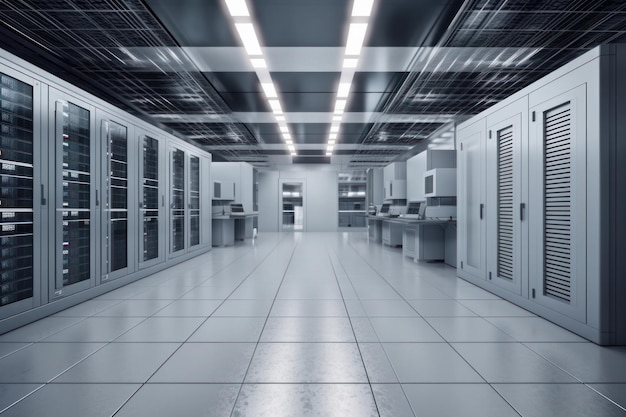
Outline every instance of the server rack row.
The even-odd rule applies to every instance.
[[[210,155],[77,89],[7,54],[0,61],[0,333],[27,321],[37,319],[36,310],[52,312],[51,305],[68,306],[68,298],[79,300],[138,278],[211,248]]]

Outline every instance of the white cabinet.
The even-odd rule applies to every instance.
[[[219,193],[216,194],[214,186],[213,199],[227,201],[242,204],[246,212],[253,212],[253,168],[250,164],[242,162],[219,162],[211,164],[211,175],[214,181],[218,183]]]
[[[391,180],[385,181],[384,192],[384,200],[393,199],[406,199],[407,195],[406,180]]]
[[[522,270],[527,254],[521,250],[527,241],[527,236],[522,229],[522,225],[527,225],[526,193],[527,177],[522,161],[522,148],[527,149],[527,141],[523,141],[523,137],[527,137],[526,127],[528,120],[528,101],[526,96],[487,116],[486,175],[486,202],[490,215],[486,217],[487,237],[487,277],[495,284],[516,294],[522,294]]]
[[[402,161],[403,162],[395,162],[388,165],[383,169],[384,187],[384,199],[406,199],[407,195],[406,180],[407,169],[406,166],[406,162]]]
[[[488,213],[485,208],[485,172],[486,120],[482,118],[458,130],[457,135],[459,145],[457,181],[457,220],[458,234],[457,238],[458,268],[458,275],[465,278],[474,277],[480,279],[486,279],[486,264],[485,217]]]
[[[620,139],[626,135],[626,124],[620,115],[626,107],[626,84],[618,75],[626,69],[626,45],[608,45],[591,51],[499,104],[458,127],[459,194],[458,241],[459,264],[458,275],[597,343],[606,344],[626,344],[626,292],[622,283],[626,265],[622,259],[626,248],[624,217],[626,197],[623,185],[626,178]]]

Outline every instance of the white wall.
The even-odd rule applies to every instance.
[[[274,232],[279,230],[279,207],[280,193],[279,186],[280,180],[296,179],[305,182],[304,210],[305,216],[305,231],[314,232],[338,231],[338,197],[337,182],[338,168],[334,166],[320,165],[312,165],[300,166],[296,165],[280,167],[278,171],[259,171],[259,231],[270,231]]]

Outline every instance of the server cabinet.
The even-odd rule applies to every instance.
[[[200,186],[201,180],[200,172],[201,168],[201,161],[199,157],[190,154],[189,161],[189,201],[188,205],[189,211],[189,247],[192,249],[199,246],[201,242],[200,232],[201,230],[201,210]]]
[[[523,185],[526,184],[525,171],[522,166],[524,121],[527,123],[528,101],[526,96],[487,117],[487,128],[488,134],[486,154],[487,203],[491,215],[487,217],[487,278],[497,285],[519,295],[522,295],[522,277],[524,262],[526,254],[522,247],[526,241],[522,226],[527,224],[527,210]]]
[[[50,176],[55,187],[54,243],[51,247],[55,266],[49,288],[51,298],[68,295],[85,289],[95,285],[95,223],[93,218],[94,208],[100,204],[99,197],[93,192],[95,183],[95,149],[92,138],[95,127],[93,107],[82,101],[50,88],[50,107],[54,115],[51,125],[51,146],[54,146],[54,163]]]
[[[486,242],[485,238],[486,232],[486,218],[489,208],[485,206],[485,153],[486,123],[483,119],[458,132],[457,137],[459,141],[458,164],[458,171],[457,175],[458,181],[457,215],[458,219],[458,264],[460,277],[465,274],[482,279],[486,279]]]
[[[130,234],[132,220],[129,214],[131,194],[129,188],[131,171],[128,166],[132,156],[136,156],[129,145],[130,130],[132,126],[128,123],[115,120],[104,114],[105,117],[99,118],[101,154],[98,159],[103,166],[98,170],[101,174],[101,198],[100,205],[101,239],[102,245],[100,251],[101,271],[102,281],[118,278],[131,272],[134,266],[134,259],[131,255],[131,247],[134,243]]]
[[[41,207],[46,205],[45,189],[41,182],[41,151],[39,114],[41,93],[41,88],[38,82],[6,67],[0,65],[0,254],[0,319],[28,310],[41,304],[41,289],[40,284],[42,255],[39,243],[42,239]]]
[[[140,188],[139,215],[139,267],[144,268],[164,261],[165,247],[165,236],[164,232],[165,222],[165,201],[164,186],[165,182],[163,157],[164,140],[149,132],[143,132],[139,135],[140,149],[140,161],[139,168]]]
[[[171,257],[185,252],[186,234],[186,180],[185,176],[186,156],[183,150],[176,148],[170,148],[170,168],[169,172],[170,176],[170,244],[169,251]]]
[[[587,155],[586,120],[587,116],[586,101],[586,86],[583,84],[557,96],[552,88],[548,87],[531,94],[531,102],[541,102],[531,108],[532,121],[529,133],[533,164],[529,168],[531,189],[530,194],[530,246],[529,259],[531,271],[531,298],[554,310],[583,322],[586,318],[586,289],[587,235],[586,224],[587,196],[586,159]]]

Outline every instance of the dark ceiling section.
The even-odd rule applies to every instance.
[[[189,141],[201,138],[215,145],[230,145],[222,153],[227,159],[240,160],[236,145],[245,144],[256,144],[256,140],[243,126],[231,123],[203,123],[187,124],[168,116],[175,115],[192,115],[209,116],[230,114],[230,109],[201,73],[187,70],[195,67],[180,50],[176,42],[139,0],[101,0],[91,1],[49,0],[44,1],[22,0],[3,4],[0,10],[0,24],[3,28],[0,43],[1,47],[102,98]],[[158,51],[158,62],[137,52],[138,46]]]
[[[477,48],[472,60],[463,71],[424,72],[419,53],[414,59],[412,71],[393,96],[385,103],[383,112],[394,114],[431,114],[466,115],[477,114],[575,58],[591,48],[603,43],[624,39],[626,31],[626,2],[619,0],[593,1],[549,0],[467,0],[463,5],[445,32],[440,36],[436,46],[451,48]],[[389,124],[377,123],[370,129],[361,146],[351,158],[351,165],[360,167],[371,155],[366,146],[379,143],[389,130]],[[524,48],[525,53],[513,57],[510,62],[500,62],[497,57],[490,56],[486,48]],[[489,63],[486,70],[473,63]],[[420,131],[414,126],[410,126],[406,132]],[[441,62],[448,57],[441,56]]]

